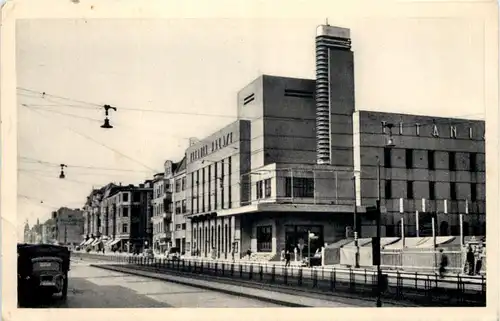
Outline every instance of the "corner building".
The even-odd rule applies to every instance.
[[[316,45],[316,79],[302,79],[262,75],[240,91],[237,97],[238,120],[192,145],[186,151],[186,192],[188,229],[186,254],[230,259],[234,249],[236,259],[243,257],[249,248],[259,260],[278,260],[281,250],[292,250],[301,243],[306,254],[308,230],[318,236],[311,244],[311,252],[324,245],[352,236],[355,211],[357,219],[356,228],[360,237],[370,237],[375,235],[375,221],[366,208],[374,206],[380,189],[383,209],[382,222],[382,236],[396,236],[400,234],[399,220],[405,216],[405,235],[416,235],[415,212],[425,197],[425,212],[438,212],[438,235],[458,235],[458,213],[462,213],[466,201],[469,206],[469,214],[464,225],[465,234],[483,232],[485,208],[484,141],[484,121],[386,113],[356,110],[354,103],[354,63],[349,29],[321,25],[317,30]],[[388,130],[395,143],[395,147],[387,147]],[[420,236],[424,235],[425,220],[422,215]],[[400,213],[400,198],[403,198],[403,214]],[[445,213],[442,205],[446,199],[448,205]]]

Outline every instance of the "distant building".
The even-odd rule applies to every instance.
[[[109,184],[97,193],[92,194],[96,197],[94,202],[87,205],[87,233],[91,233],[90,238],[81,246],[90,246],[95,250],[106,248],[109,250],[131,251],[135,249],[140,251],[152,243],[152,233],[151,228],[148,222],[151,216],[151,201],[153,189],[151,181],[146,181],[144,184],[123,186],[119,186],[114,184]],[[88,222],[89,212],[92,222]],[[99,205],[99,210],[95,209]]]
[[[151,219],[153,234],[153,248],[155,252],[164,253],[171,243],[171,238],[170,223],[172,219],[172,213],[168,211],[169,209],[168,205],[171,201],[170,180],[166,178],[164,173],[159,173],[154,176],[153,182],[152,211],[152,215]],[[167,160],[165,167],[169,162]]]
[[[26,221],[24,226],[24,230],[23,241],[25,243],[30,243],[30,239],[31,237],[29,224],[27,220]]]
[[[79,209],[73,209],[62,207],[56,211],[55,222],[55,241],[59,244],[75,246],[81,243],[81,236],[83,233],[84,226],[84,222],[83,211]]]

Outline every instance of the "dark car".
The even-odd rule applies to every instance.
[[[26,303],[31,303],[40,298],[45,298],[54,294],[61,293],[61,300],[66,300],[67,296],[68,282],[68,272],[70,268],[70,252],[68,248],[63,246],[44,244],[18,244],[17,248],[18,254],[18,302],[20,306]]]

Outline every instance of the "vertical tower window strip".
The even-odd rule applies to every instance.
[[[201,194],[202,200],[202,208],[201,212],[205,212],[205,176],[206,172],[205,168],[202,168],[202,196]]]
[[[477,185],[476,183],[472,183],[470,184],[471,192],[471,201],[474,202],[477,200]]]
[[[232,175],[232,158],[230,155],[227,160],[228,162],[228,208],[232,208],[232,179],[231,181]]]
[[[385,147],[384,150],[384,167],[386,168],[390,168],[392,167],[391,152],[391,148]]]
[[[428,150],[428,169],[431,170],[435,170],[435,152],[432,150]]]
[[[191,213],[195,213],[194,210],[194,173],[192,173],[190,174],[191,178],[191,202],[190,200],[191,206]]]
[[[470,153],[469,158],[469,171],[472,172],[476,171],[477,163],[477,153]]]
[[[200,175],[200,170],[197,170],[196,173],[196,213],[199,213],[200,211],[200,187],[199,189],[200,185],[199,179],[200,181],[199,173]]]
[[[408,169],[412,169],[413,167],[413,149],[407,149],[405,150],[405,154],[406,168]]]
[[[450,182],[450,198],[451,200],[455,200],[457,199],[456,190],[456,183],[454,182]]]
[[[221,209],[224,209],[225,203],[225,185],[224,187],[225,165],[227,164],[223,159],[221,162],[221,177],[219,178],[219,182],[221,186]]]
[[[211,186],[211,170],[212,166],[211,163],[208,167],[208,211],[211,211],[211,204],[212,196],[211,198],[212,193]]]
[[[414,197],[413,185],[413,181],[407,181],[407,199],[413,199]]]
[[[449,170],[451,171],[455,171],[456,169],[456,153],[454,152],[449,152]]]
[[[435,182],[433,181],[429,181],[429,198],[430,200],[434,200],[436,199],[435,190]]]
[[[217,162],[215,162],[214,165],[214,210],[217,210],[218,208],[218,185],[219,187],[218,180],[218,169]]]

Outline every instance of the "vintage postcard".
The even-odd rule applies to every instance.
[[[108,318],[238,319],[260,317],[279,320],[312,319],[404,319],[419,318],[488,320],[498,318],[497,216],[498,176],[498,32],[497,7],[494,2],[320,1],[208,1],[60,1],[7,1],[2,7],[2,99],[1,122],[2,152],[2,315],[5,321],[41,317],[81,319]]]

